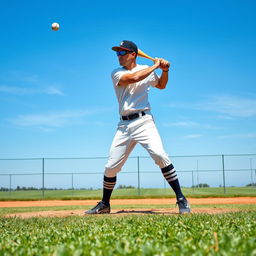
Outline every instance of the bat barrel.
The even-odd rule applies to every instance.
[[[142,51],[143,50],[138,49],[138,56],[143,57],[149,59],[153,61],[154,61],[156,60]],[[168,63],[168,68],[170,65],[170,63]]]

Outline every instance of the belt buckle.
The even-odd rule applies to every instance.
[[[127,121],[133,120],[139,118],[140,118],[145,115],[144,111],[142,111],[140,112],[131,114],[126,116],[122,116],[122,118],[120,119],[125,120],[129,120]]]
[[[139,118],[140,116],[140,114],[138,113],[133,113],[135,114],[131,114],[133,115],[132,120],[135,119]]]

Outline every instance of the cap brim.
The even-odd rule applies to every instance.
[[[123,50],[127,51],[131,51],[132,50],[122,47],[116,46],[111,48],[113,49],[111,50],[115,51],[119,51]]]

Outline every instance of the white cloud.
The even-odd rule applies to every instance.
[[[5,77],[7,81],[26,82],[31,83],[35,83],[39,81],[39,79],[37,75],[33,74],[29,74],[25,72],[19,71],[10,71]]]
[[[185,139],[196,139],[202,137],[202,135],[200,134],[190,134],[182,137]]]
[[[209,111],[214,112],[219,114],[218,117],[222,119],[242,118],[255,117],[256,115],[256,98],[247,98],[229,95],[219,95],[215,96],[209,96],[202,100],[196,103],[173,103],[168,106],[187,109],[192,109],[202,111]]]
[[[45,90],[46,94],[53,95],[57,95],[64,96],[63,92],[62,92],[59,90],[53,87],[49,87],[51,88],[48,88]]]
[[[38,77],[35,75],[27,75],[19,79],[22,81],[27,82],[34,83],[39,81]]]
[[[53,129],[72,125],[80,123],[85,121],[84,119],[86,116],[95,115],[96,113],[109,112],[110,108],[104,108],[106,109],[101,108],[103,109],[83,110],[70,110],[55,112],[46,113],[38,114],[30,114],[17,116],[16,118],[10,119],[8,120],[13,124],[18,126],[29,127],[38,127],[42,130],[47,131],[52,131]]]
[[[213,96],[215,97],[210,97],[208,101],[203,102],[199,104],[200,108],[200,109],[207,110],[220,113],[232,117],[240,117],[244,118],[249,117],[256,116],[256,99],[251,99],[239,97],[231,96]]]
[[[62,96],[65,94],[58,89],[53,87],[51,87],[44,89],[39,89],[22,87],[8,86],[4,85],[0,85],[0,93],[14,94],[17,95],[28,95],[41,94],[58,95]]]
[[[165,123],[162,125],[165,127],[191,127],[198,126],[198,123],[189,121],[178,121],[180,122]]]
[[[164,122],[163,127],[178,127],[186,129],[187,128],[204,129],[208,129],[215,130],[222,129],[219,127],[214,125],[208,124],[204,124],[206,123],[201,124],[197,122],[189,121],[176,121],[178,122],[173,122],[165,123]]]
[[[256,138],[256,133],[246,133],[242,134],[232,134],[220,136],[218,136],[218,138],[223,139],[230,139],[228,138],[235,139],[251,139]]]
[[[1,93],[16,94],[26,94],[30,93],[30,90],[27,88],[11,87],[13,86],[0,85],[0,93],[3,92]]]
[[[18,116],[17,118],[11,120],[11,122],[19,126],[32,126],[51,127],[62,127],[66,125],[74,122],[78,120],[78,119],[86,116],[92,114],[93,111],[87,111],[77,110],[75,111],[65,111],[52,113],[40,114],[31,114]]]

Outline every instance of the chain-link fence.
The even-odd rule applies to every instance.
[[[0,185],[1,191],[9,191],[27,189],[36,189],[43,197],[46,189],[68,189],[72,190],[81,189],[101,189],[104,167],[108,157],[93,157],[85,158],[35,158],[13,159],[0,159]],[[256,154],[234,154],[232,155],[202,155],[172,156],[171,159],[177,171],[180,182],[183,187],[196,187],[200,186],[223,187],[223,193],[226,193],[226,187],[240,187],[256,183]],[[129,157],[125,165],[122,170],[118,175],[117,186],[133,187],[137,188],[139,193],[141,188],[165,188],[167,184],[161,173],[159,167],[155,165],[151,157],[141,156]]]

